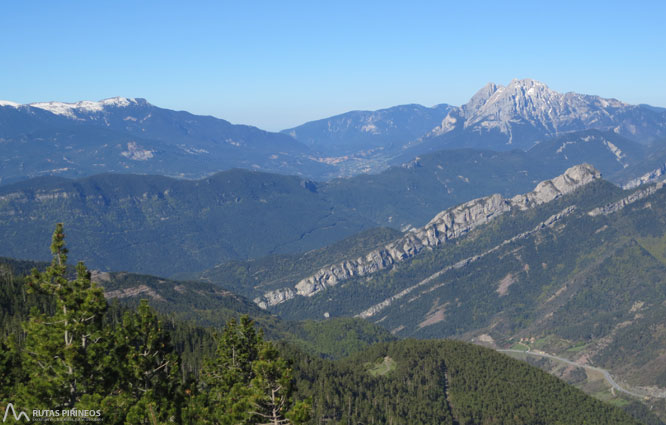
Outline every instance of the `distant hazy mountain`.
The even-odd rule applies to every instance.
[[[58,102],[38,103],[22,105],[4,101],[0,102],[0,183],[45,175],[73,177],[109,172],[159,174],[171,176],[200,177],[222,170],[238,167],[291,174],[300,174],[323,177],[335,171],[333,167],[310,159],[310,149],[285,134],[267,132],[254,127],[231,124],[225,120],[155,107],[143,99],[114,98],[95,102],[85,101],[71,104]]]
[[[430,108],[415,104],[392,107],[375,111],[353,111],[320,120],[309,122],[297,127],[283,131],[323,155],[330,156],[356,155],[360,157],[376,154],[390,155],[399,150],[404,143],[422,136],[440,123],[452,107],[446,104],[437,105]]]
[[[612,177],[617,173],[642,162],[646,157],[647,148],[643,145],[634,142],[612,132],[602,132],[595,130],[587,130],[571,133],[538,143],[527,152],[533,158],[550,164],[554,166],[558,165],[564,167],[583,162],[589,162],[602,171],[605,177],[615,181]]]
[[[465,104],[460,107],[443,104],[430,108],[417,105],[398,106],[377,111],[354,111],[309,123],[283,131],[316,151],[320,161],[336,165],[340,176],[380,171],[390,164],[396,165],[407,162],[420,155],[444,149],[473,148],[496,150],[529,149],[539,142],[565,136],[570,133],[591,130],[613,133],[634,142],[645,145],[666,136],[666,109],[647,105],[630,105],[615,99],[606,99],[596,96],[574,93],[558,93],[535,79],[512,80],[506,87],[491,82],[481,89]]]
[[[491,82],[474,95],[469,102],[459,108],[444,104],[431,107],[405,105],[374,111],[354,111],[312,122],[278,133],[267,132],[250,126],[234,125],[224,120],[156,107],[141,99],[115,98],[94,102],[84,101],[72,104],[55,102],[22,105],[0,100],[0,184],[43,175],[78,177],[107,172],[157,174],[179,177],[200,178],[231,167],[298,175],[317,180],[379,172],[393,165],[408,163],[418,156],[445,149],[474,148],[489,150],[528,150],[538,143],[575,132],[593,129],[614,134],[644,145],[651,143],[648,153],[663,149],[657,141],[666,137],[666,109],[644,105],[631,105],[615,100],[580,94],[555,92],[542,83],[527,79],[513,81],[505,87]]]
[[[515,80],[506,86],[490,83],[477,92],[464,106],[452,109],[440,125],[421,138],[410,144],[407,156],[412,153],[455,147],[478,147],[497,150],[517,148],[528,149],[538,141],[571,132],[592,129],[611,131],[637,142],[646,143],[666,135],[666,110],[645,105],[630,105],[617,100],[575,93],[558,93],[542,83],[531,79]]]

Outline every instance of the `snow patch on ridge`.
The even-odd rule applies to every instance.
[[[76,112],[92,113],[101,112],[107,107],[126,107],[137,103],[135,98],[114,97],[97,101],[80,101],[75,103],[55,102],[57,101],[47,102],[40,102],[28,104],[28,106],[48,111],[54,114],[76,119],[77,117]]]

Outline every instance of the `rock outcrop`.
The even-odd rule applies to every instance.
[[[660,167],[649,172],[640,177],[631,180],[626,183],[623,187],[623,189],[632,189],[647,183],[650,183],[658,180],[666,174],[666,163]]]
[[[634,203],[651,195],[657,191],[662,189],[666,183],[664,182],[659,182],[644,189],[638,190],[626,197],[618,201],[594,209],[588,212],[589,216],[608,215],[614,213],[622,209],[626,206]]]
[[[269,306],[276,305],[291,299],[295,297],[294,291],[290,288],[282,288],[267,292],[262,297],[258,297],[253,300],[260,308],[265,309]]]
[[[553,200],[601,177],[600,173],[590,164],[582,164],[570,168],[561,176],[539,183],[534,191],[508,199],[496,194],[473,200],[441,212],[423,227],[412,230],[399,239],[358,258],[347,260],[324,267],[310,276],[299,281],[295,286],[295,292],[290,288],[283,288],[269,292],[253,301],[263,308],[281,303],[297,295],[310,296],[350,278],[367,275],[387,268],[413,257],[423,250],[439,246],[464,235],[478,227],[489,222],[514,208],[525,210]]]
[[[460,269],[498,250],[502,247],[508,244],[527,237],[539,231],[544,228],[552,227],[558,222],[576,210],[576,206],[570,206],[540,223],[534,228],[528,231],[521,233],[482,253],[461,260],[443,269],[424,279],[416,284],[405,289],[379,303],[372,306],[358,314],[354,317],[367,318],[372,317],[377,313],[394,303],[395,301],[404,297],[413,291],[430,283],[451,270]]]

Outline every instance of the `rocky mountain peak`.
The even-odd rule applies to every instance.
[[[466,104],[462,106],[463,115],[473,113],[481,108],[499,89],[504,88],[494,83],[490,82],[483,87],[472,96],[472,97]]]
[[[561,93],[551,89],[544,83],[531,79],[514,79],[506,86],[489,83],[478,91],[467,103],[460,107],[452,109],[439,126],[432,130],[425,138],[442,136],[454,130],[465,130],[478,136],[492,134],[506,140],[506,144],[524,148],[530,148],[536,141],[574,131],[589,129],[596,129],[604,131],[613,131],[626,137],[642,137],[644,130],[651,126],[646,123],[654,118],[656,127],[664,128],[664,124],[659,119],[651,116],[657,114],[617,100],[575,93]]]

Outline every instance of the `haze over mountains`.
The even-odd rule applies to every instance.
[[[371,172],[384,168],[386,162],[401,150],[405,141],[417,139],[438,125],[453,107],[447,104],[443,104],[428,108],[421,105],[402,105],[375,111],[353,111],[332,117],[310,122],[291,129],[283,130],[282,133],[288,134],[320,154],[330,163],[340,167],[340,175],[351,175],[361,172]]]
[[[153,174],[192,178],[200,177],[231,168],[262,169],[288,174],[325,175],[333,171],[330,166],[308,158],[310,149],[288,136],[264,131],[250,126],[234,125],[224,120],[208,116],[197,116],[186,112],[169,110],[153,106],[144,99],[111,98],[97,102],[84,101],[73,104],[54,102],[20,105],[9,102],[0,102],[0,155],[2,159],[0,178],[2,182],[46,175],[73,177],[86,176],[105,172]]]
[[[381,171],[392,165],[399,165],[425,153],[443,149],[472,148],[495,150],[529,149],[538,142],[570,133],[592,129],[614,133],[645,147],[666,136],[666,109],[644,105],[630,105],[617,100],[573,93],[561,94],[534,80],[514,80],[504,87],[491,82],[474,95],[469,102],[460,107],[443,104],[430,108],[419,105],[405,105],[374,111],[354,111],[312,122],[278,133],[267,132],[250,126],[234,125],[222,119],[159,108],[142,99],[114,98],[96,102],[84,101],[76,103],[46,102],[21,105],[7,101],[0,101],[0,154],[2,158],[0,182],[8,182],[45,175],[80,177],[104,172],[156,174],[197,179],[232,167],[298,175],[317,180]]]

